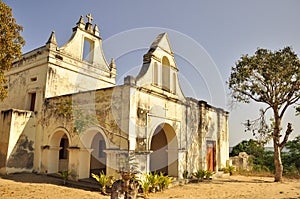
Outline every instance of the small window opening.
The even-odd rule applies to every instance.
[[[105,153],[104,150],[106,149],[105,142],[104,140],[100,140],[99,143],[99,151],[98,155],[99,153],[99,158],[104,158],[105,157]]]
[[[28,110],[32,111],[35,111],[36,95],[36,93],[31,93],[30,96],[30,109]]]
[[[33,82],[37,81],[37,77],[34,77],[30,78],[30,81]]]
[[[59,159],[68,159],[68,148],[69,146],[68,139],[65,135],[61,140],[60,142],[60,146],[61,148],[59,152]]]
[[[167,91],[170,91],[170,63],[167,57],[164,56],[162,60],[162,88]]]
[[[153,81],[154,85],[158,85],[158,65],[155,61],[154,65],[153,74]]]
[[[93,61],[93,56],[94,42],[86,38],[84,40],[83,52],[82,56],[82,60],[86,61],[90,63],[94,62]]]

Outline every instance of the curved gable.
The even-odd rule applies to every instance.
[[[141,70],[136,79],[136,85],[142,87],[158,92],[162,93],[174,98],[183,99],[184,97],[178,79],[178,69],[174,57],[167,33],[160,33],[151,45],[149,50],[144,56],[143,65]]]
[[[102,40],[99,33],[98,26],[91,23],[92,18],[88,15],[88,19],[89,19],[87,23],[85,23],[83,17],[81,16],[79,22],[78,20],[77,26],[73,28],[73,34],[67,43],[59,49],[62,53],[67,54],[73,58],[85,62],[103,70],[109,71],[109,65],[106,60],[103,52],[102,45]]]

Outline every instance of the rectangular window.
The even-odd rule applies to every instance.
[[[154,85],[158,85],[158,66],[156,62],[154,63],[153,76],[153,81]]]
[[[104,151],[106,147],[105,146],[105,141],[104,140],[100,140],[99,143],[99,151],[98,155],[99,153],[99,158],[104,158],[105,156],[105,152]]]
[[[36,93],[31,93],[30,96],[30,106],[29,110],[31,111],[35,111],[36,96]]]
[[[94,49],[94,42],[86,38],[85,37],[83,45],[83,49],[82,60],[86,61],[90,63],[94,62],[93,61],[93,57],[94,57],[93,53]]]
[[[170,67],[168,66],[163,65],[162,68],[162,88],[167,91],[170,91]]]
[[[62,138],[60,142],[60,146],[61,148],[59,152],[59,159],[68,159],[68,148],[69,144],[68,143],[68,139],[66,138]]]

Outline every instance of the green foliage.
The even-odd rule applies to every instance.
[[[282,155],[283,162],[284,166],[284,174],[287,175],[291,175],[295,176],[300,177],[300,136],[297,136],[295,139],[288,142],[287,142],[286,146],[287,152],[284,152]]]
[[[198,182],[203,181],[204,178],[206,173],[205,170],[200,169],[198,170],[192,174],[193,176],[197,178]]]
[[[43,125],[47,125],[49,121],[48,120],[49,117],[59,118],[63,118],[69,122],[72,126],[74,134],[75,133],[83,133],[84,131],[89,125],[98,123],[95,115],[90,113],[86,111],[78,105],[74,105],[72,99],[62,99],[64,100],[59,100],[56,102],[49,103],[49,101],[45,101],[44,106],[44,113],[43,117],[41,117],[40,121]]]
[[[295,52],[289,47],[284,48],[273,52],[269,50],[259,48],[253,56],[244,55],[238,60],[232,70],[228,83],[232,98],[238,102],[248,103],[252,100],[267,105],[266,110],[271,109],[273,114],[274,121],[273,126],[273,131],[267,133],[273,138],[274,146],[274,153],[285,146],[292,129],[290,122],[288,125],[283,139],[280,141],[282,135],[281,132],[281,121],[287,109],[299,101],[300,97],[300,61]],[[282,181],[282,169],[280,153],[276,152],[276,156],[275,175],[275,181]]]
[[[162,172],[158,175],[158,179],[159,183],[158,181],[159,190],[163,190],[162,191],[167,188],[169,187],[169,186],[172,182],[172,177],[166,176],[164,176]]]
[[[110,188],[111,188],[116,179],[115,180],[114,176],[109,176],[108,175],[107,180],[106,186]]]
[[[298,115],[299,117],[300,113],[300,107],[296,107],[296,115]]]
[[[281,154],[283,167],[284,167],[283,174],[283,175],[287,176],[300,177],[300,136],[297,136],[296,138],[292,140],[287,142],[285,149]],[[256,152],[252,153],[253,157],[253,170],[254,172],[269,173],[275,173],[274,156],[273,151],[268,151],[259,147],[258,150],[254,148],[252,149]],[[249,141],[243,141],[236,146],[239,146],[243,144],[241,143],[249,143]],[[235,148],[241,149],[242,152],[244,148],[237,147]],[[224,172],[226,169],[225,167]]]
[[[230,166],[226,167],[223,169],[224,173],[230,173],[228,174],[233,175],[233,173],[235,169],[233,166]]]
[[[155,172],[153,173],[151,173],[147,174],[147,180],[150,182],[151,186],[151,191],[154,192],[158,191],[159,189],[159,175]]]
[[[300,80],[300,62],[297,56],[290,47],[286,47],[280,50],[272,52],[270,50],[258,48],[253,56],[243,55],[237,62],[235,66],[232,70],[228,84],[232,92],[232,97],[238,101],[248,103],[251,99],[258,102],[266,103],[271,106],[277,104],[277,106],[283,105],[287,102],[294,103],[295,100],[299,99],[300,92],[299,88]]]
[[[264,150],[264,145],[259,142],[252,139],[248,140],[245,140],[239,143],[235,146],[233,148],[231,154],[230,152],[230,156],[235,156],[239,155],[240,152],[245,152],[249,155],[252,155],[256,157],[260,156]]]
[[[146,193],[150,191],[153,192],[162,191],[167,188],[168,188],[171,183],[172,183],[173,179],[172,177],[166,176],[161,172],[158,175],[155,171],[154,173],[149,173],[145,174],[140,182],[141,186],[142,187],[144,191],[144,193]],[[144,189],[143,187],[145,187]]]
[[[152,186],[150,182],[146,179],[147,180],[140,181],[141,188],[143,189],[144,198],[146,199],[149,198],[149,191],[151,187]]]
[[[58,173],[58,175],[63,179],[63,183],[65,186],[66,182],[66,181],[71,174],[71,172],[67,170],[64,170]]]
[[[4,72],[8,71],[11,67],[14,60],[15,59],[21,56],[21,49],[25,42],[20,34],[20,33],[23,29],[21,25],[16,24],[16,21],[12,14],[12,12],[11,8],[4,3],[5,2],[0,1],[0,49],[1,47],[0,54],[0,101],[2,101],[7,95],[7,89],[2,86],[7,83],[7,79],[4,76]]]
[[[84,111],[77,107],[76,108],[75,106],[73,115],[74,125],[74,132],[80,133],[84,133],[83,132],[87,126],[88,127],[91,124],[93,124],[97,122],[96,117],[94,115],[90,115],[90,114],[84,112]]]
[[[237,145],[233,147],[232,152],[231,151],[230,156],[236,156],[241,152],[245,152],[249,155],[251,155],[249,159],[254,167],[254,169],[263,170],[265,170],[264,167],[265,169],[264,165],[267,157],[265,157],[266,155],[263,143],[251,139],[249,140],[245,140],[237,144]]]
[[[68,119],[71,119],[71,117],[73,113],[73,105],[72,100],[63,100],[65,101],[61,101],[56,107],[56,111],[58,116],[64,117]]]
[[[141,187],[143,190],[144,197],[145,199],[149,198],[149,192],[153,185],[153,182],[151,180],[153,174],[149,173],[148,174],[144,174],[144,175],[140,181],[139,182],[141,186]]]
[[[103,171],[101,171],[100,175],[97,175],[92,173],[91,175],[94,179],[100,183],[101,187],[101,193],[106,194],[106,186],[109,181],[108,177],[105,175]]]
[[[213,173],[214,172],[208,170],[206,171],[205,172],[205,177],[206,179],[210,179],[212,177]]]

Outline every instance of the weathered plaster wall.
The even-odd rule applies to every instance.
[[[74,60],[67,57],[64,54],[60,53],[60,56],[62,60],[55,58],[55,55],[49,55],[53,57],[51,57],[49,62],[49,66],[47,72],[47,80],[45,96],[47,98],[63,95],[86,91],[89,90],[93,90],[110,87],[115,85],[115,78],[112,78],[110,72],[106,70],[106,71],[100,68],[96,68],[93,64],[85,63],[81,60]]]
[[[184,119],[186,120],[187,124],[186,128],[184,130],[187,141],[186,145],[187,159],[186,163],[185,168],[189,173],[192,173],[202,168],[203,156],[203,152],[200,148],[204,145],[203,142],[203,136],[201,131],[199,128],[200,119],[201,113],[199,109],[200,109],[196,100],[190,98],[187,102],[187,108],[186,113]]]
[[[12,113],[13,112],[8,110],[6,111],[1,111],[0,118],[0,172],[1,174],[5,174],[6,172],[6,167],[8,150],[10,133]]]
[[[6,168],[1,168],[1,173],[11,173],[25,171],[32,171],[33,167],[34,158],[35,138],[35,118],[31,111],[22,111],[13,109],[6,111],[1,113],[1,118],[3,126],[0,139],[2,143],[1,146],[1,159],[4,160],[5,165],[2,163]]]
[[[107,167],[107,174],[112,174],[124,164],[128,150],[135,151],[137,160],[140,164],[140,169],[145,172],[149,172],[151,140],[156,129],[162,124],[166,124],[168,147],[168,164],[171,169],[169,174],[181,178],[184,169],[191,173],[199,169],[206,169],[207,141],[214,141],[216,145],[217,169],[223,167],[228,159],[229,152],[228,143],[228,113],[209,105],[205,102],[185,97],[182,93],[177,75],[178,71],[172,50],[166,33],[160,34],[152,44],[149,50],[144,56],[142,69],[137,77],[128,77],[123,86],[115,86],[116,68],[113,59],[109,65],[103,55],[102,44],[97,25],[93,26],[90,22],[86,23],[81,17],[73,31],[71,38],[64,46],[58,48],[54,32],[52,33],[46,45],[24,55],[21,59],[14,63],[12,70],[6,74],[8,81],[9,96],[0,106],[0,110],[14,108],[28,110],[30,106],[30,93],[36,93],[36,102],[34,112],[14,110],[0,113],[0,171],[9,172],[26,170],[31,171],[55,173],[61,168],[59,156],[61,138],[65,136],[68,140],[68,158],[62,160],[67,164],[67,168],[73,172],[72,177],[76,179],[89,177],[93,138],[98,134],[104,137],[106,143]],[[86,39],[91,44],[89,60],[84,60],[83,54]],[[169,71],[163,71],[163,62],[168,63]]]
[[[9,72],[5,73],[5,75],[8,80],[7,86],[8,88],[8,96],[0,105],[0,110],[7,110],[12,108],[16,109],[25,110],[29,110],[31,98],[30,93],[36,93],[36,102],[35,109],[38,110],[41,108],[42,102],[44,95],[45,83],[47,67],[46,60],[47,62],[47,53],[43,47],[32,52],[25,54],[19,61],[15,62],[13,66]]]
[[[106,141],[107,166],[109,171],[112,168],[111,173],[118,169],[118,165],[116,165],[116,160],[112,161],[112,157],[117,150],[124,150],[128,149],[128,132],[129,88],[124,86],[80,93],[47,99],[45,104],[43,113],[40,119],[43,135],[41,142],[41,146],[46,152],[49,148],[44,146],[55,147],[50,144],[52,144],[53,134],[59,130],[57,129],[64,129],[63,134],[67,134],[70,142],[70,155],[69,168],[73,170],[80,168],[77,172],[87,173],[90,165],[89,159],[85,161],[76,162],[70,162],[82,156],[86,153],[85,149],[90,151],[92,141],[95,135],[100,132]],[[76,120],[85,123],[81,131],[77,131],[74,129]],[[48,170],[47,165],[51,159],[41,160],[44,170]],[[77,177],[84,174],[76,173]],[[54,161],[55,157],[53,156],[52,160]],[[79,151],[75,151],[76,147]]]
[[[47,73],[47,81],[45,97],[47,98],[74,93],[90,90],[93,90],[115,86],[116,79],[116,69],[113,62],[108,64],[105,58],[102,47],[102,40],[96,25],[91,24],[91,22],[85,23],[83,18],[81,17],[75,28],[73,28],[73,34],[68,42],[61,47],[58,47],[56,41],[55,35],[53,32],[47,44],[49,47],[50,51],[48,60],[49,66]]]

